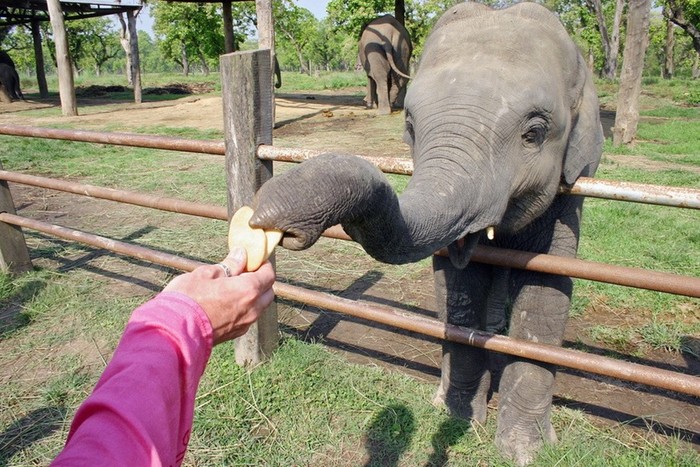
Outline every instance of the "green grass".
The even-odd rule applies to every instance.
[[[494,447],[495,415],[491,410],[486,426],[474,426],[450,418],[429,403],[435,386],[379,367],[354,365],[319,344],[304,343],[285,332],[281,346],[269,363],[247,372],[234,364],[232,345],[216,347],[202,382],[196,404],[195,424],[185,465],[465,465],[509,466]],[[37,270],[17,278],[0,274],[0,309],[4,314],[0,326],[0,401],[0,465],[47,465],[61,447],[75,410],[93,387],[115,345],[132,309],[161,288],[173,272],[155,268],[140,270],[138,277],[129,277],[133,267],[129,260],[25,231]],[[37,139],[0,137],[0,160],[6,169],[225,205],[223,158]],[[694,211],[591,199],[585,202],[581,258],[700,277],[700,216]],[[627,317],[629,322],[588,327],[586,338],[606,347],[642,357],[647,350],[678,353],[697,359],[697,348],[687,342],[700,334],[697,299],[576,280],[574,319],[583,318],[593,309]],[[699,188],[697,137],[700,113],[676,100],[695,85],[680,82],[674,85],[658,83],[645,96],[653,104],[639,128],[644,140],[630,149],[606,149],[606,158],[597,174],[600,178]],[[542,449],[533,466],[623,465],[696,466],[700,456],[675,436],[662,436],[653,431],[624,430],[618,425],[602,427],[582,412],[556,404],[552,417],[560,442]],[[85,214],[80,227],[118,239],[137,234],[134,242],[211,262],[225,254],[225,224],[148,211],[128,212],[113,207]],[[279,271],[310,283],[342,290],[367,271],[366,254],[353,243],[322,241],[312,251],[278,254]],[[283,90],[322,90],[341,85],[364,86],[364,77],[353,74],[315,78],[285,73]],[[371,265],[373,271],[392,283],[423,278],[430,260],[407,266]],[[193,138],[221,139],[219,132],[146,126],[140,132]],[[614,162],[616,153],[673,165],[672,169],[652,170]],[[404,188],[408,177],[389,177],[398,191]],[[141,285],[135,289],[120,286],[130,281]],[[167,85],[173,77],[158,77]]]

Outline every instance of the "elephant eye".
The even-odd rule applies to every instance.
[[[529,122],[529,124],[525,132],[523,133],[522,138],[525,144],[532,146],[540,146],[544,141],[546,137],[548,129],[548,122],[542,118],[535,118]]]
[[[405,125],[405,129],[403,137],[403,141],[407,144],[412,146],[415,138],[414,129],[412,121],[412,117],[406,111]]]

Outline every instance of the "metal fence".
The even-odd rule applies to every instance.
[[[119,133],[109,133],[0,125],[0,134],[120,145],[226,156],[229,197],[228,208],[121,190],[94,186],[0,170],[0,249],[0,265],[21,265],[21,250],[26,248],[21,229],[30,229],[185,271],[190,271],[202,263],[175,255],[16,215],[7,182],[23,184],[168,211],[226,221],[232,212],[248,202],[259,185],[272,174],[271,161],[299,162],[318,155],[319,151],[283,149],[271,145],[271,97],[263,91],[268,86],[265,51],[231,54],[222,60],[222,73],[245,73],[246,77],[228,76],[223,91],[226,137],[224,142]],[[441,339],[449,340],[500,352],[696,396],[700,396],[700,377],[693,376],[548,345],[515,339],[451,325],[407,313],[400,309],[359,302],[278,282],[273,286],[277,296]],[[479,246],[471,259],[477,262],[549,273],[700,298],[700,278],[554,256]],[[581,179],[571,188],[561,188],[564,195],[589,196],[686,208],[700,209],[700,190],[684,189],[589,179]],[[254,329],[258,335],[246,340],[246,348],[235,349],[239,363],[256,362],[268,356],[277,338],[276,309],[268,314],[268,321],[275,321],[271,329]],[[386,172],[411,175],[412,165],[409,160],[386,158],[366,158]],[[337,225],[324,233],[326,237],[350,240]]]

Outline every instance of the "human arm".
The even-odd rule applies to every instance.
[[[267,262],[255,273],[242,273],[246,260],[244,252],[234,250],[224,261],[232,273],[229,278],[218,265],[204,266],[173,279],[160,295],[135,310],[128,323],[118,347],[93,392],[76,413],[64,450],[55,460],[53,465],[179,465],[184,457],[191,429],[196,391],[213,345],[244,334],[274,298],[271,288],[274,281],[272,266]]]

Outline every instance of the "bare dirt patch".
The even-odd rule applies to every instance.
[[[350,93],[324,93],[281,95],[277,96],[275,144],[373,155],[408,157],[408,147],[401,141],[402,115],[397,112],[383,119],[364,109],[361,97],[354,91]],[[700,445],[700,403],[694,398],[570,370],[561,370],[557,376],[556,403],[578,408],[597,417],[603,423],[620,422],[665,434],[677,433],[697,449]],[[310,307],[294,308],[281,304],[280,316],[284,330],[302,338],[321,342],[344,353],[350,361],[384,366],[391,371],[400,371],[428,381],[436,381],[439,374],[440,347],[438,342],[412,333],[394,330]],[[280,276],[297,283],[331,291],[345,297],[400,307],[424,316],[435,317],[430,268],[427,264],[410,270],[405,276],[398,278],[387,272],[388,267],[356,253],[348,260],[317,267],[328,251],[314,248],[300,253],[279,252]],[[108,109],[80,106],[81,116],[68,118],[52,115],[32,115],[28,112],[55,107],[55,103],[21,102],[0,105],[0,123],[42,126],[59,124],[91,129],[118,128],[122,131],[133,131],[146,126],[186,127],[204,130],[222,131],[222,106],[220,97],[205,95],[139,105],[127,103],[115,104]],[[139,218],[136,209],[122,204],[118,216],[104,217],[105,204],[77,200],[74,196],[15,186],[11,187],[20,211],[39,219],[92,231],[98,218],[103,222],[122,222]],[[107,254],[111,262],[95,269],[95,274],[112,276],[119,294],[146,296],[159,288],[170,272],[138,261],[125,261]],[[616,319],[607,313],[586,313],[581,317],[571,320],[566,333],[566,346],[584,347],[588,351],[627,359],[631,358],[600,347],[585,338],[587,328]],[[687,355],[652,352],[637,361],[652,366],[696,375],[700,373],[699,359]],[[159,227],[177,222],[161,218]],[[613,159],[625,164],[629,162],[621,155]],[[88,260],[83,267],[92,267]]]

